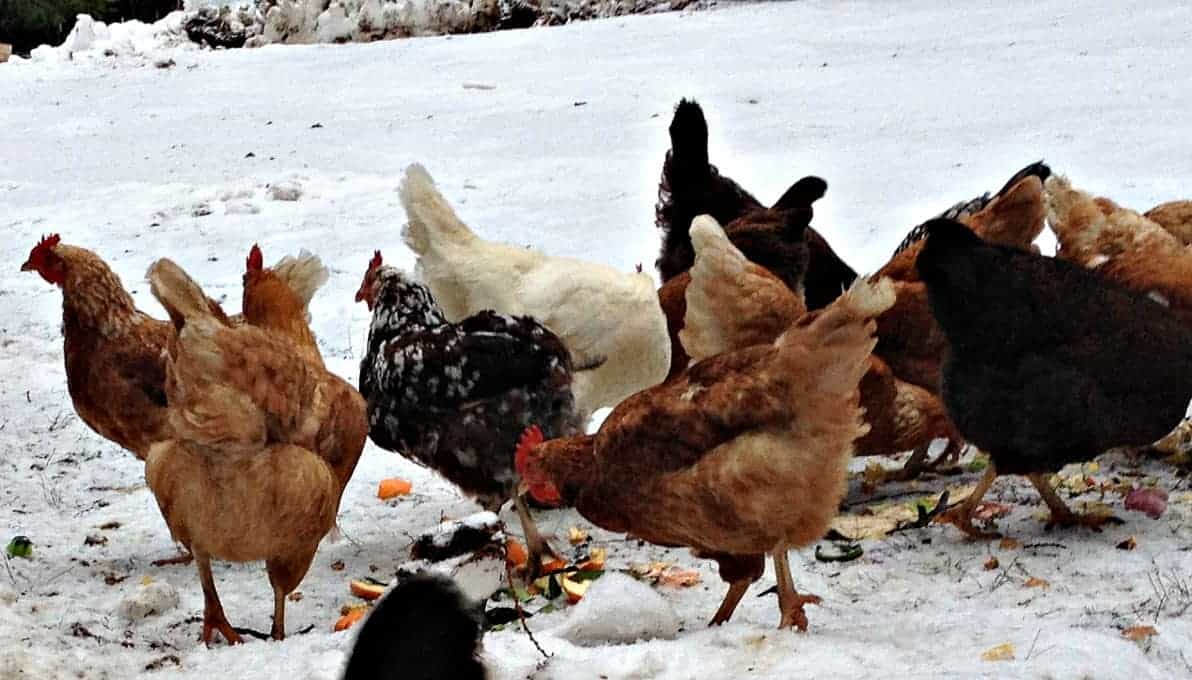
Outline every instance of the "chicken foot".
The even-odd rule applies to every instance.
[[[524,495],[517,495],[514,499],[514,504],[521,523],[525,537],[528,557],[526,570],[528,581],[533,581],[541,575],[543,557],[549,556],[553,558],[558,556],[542,536],[530,514]]]
[[[990,464],[987,468],[985,474],[965,501],[936,517],[939,522],[953,524],[970,537],[989,540],[1001,536],[996,532],[986,532],[976,528],[971,521],[974,512],[998,475],[994,465]]]
[[[903,482],[916,479],[926,472],[936,470],[945,463],[954,464],[958,461],[960,454],[963,450],[963,446],[959,441],[949,440],[947,446],[943,452],[933,460],[928,459],[930,442],[915,449],[901,469],[891,470],[882,476],[881,482]]]
[[[193,554],[181,549],[177,555],[152,561],[151,564],[156,567],[184,565],[190,564],[194,559]]]
[[[1052,487],[1045,473],[1028,474],[1028,478],[1040,494],[1043,500],[1050,509],[1051,515],[1045,526],[1049,529],[1057,525],[1062,527],[1083,526],[1099,532],[1103,524],[1122,524],[1123,520],[1115,516],[1073,512],[1063,501]]]
[[[783,547],[772,552],[772,557],[776,578],[781,617],[779,629],[794,627],[803,632],[807,629],[808,623],[804,608],[804,604],[821,604],[821,597],[812,594],[802,595],[796,591],[790,569],[787,549]]]
[[[219,632],[230,645],[241,644],[243,641],[241,637],[232,627],[227,619],[217,594],[208,555],[193,552],[198,569],[204,597],[204,614],[201,641],[208,645],[213,641],[215,632]]]

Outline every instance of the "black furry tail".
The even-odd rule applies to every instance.
[[[433,575],[419,575],[406,578],[383,598],[363,623],[351,654],[343,680],[486,680],[486,670],[478,657],[482,636],[481,622],[467,599],[450,579]]]

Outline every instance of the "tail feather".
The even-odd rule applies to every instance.
[[[205,295],[201,287],[179,266],[168,258],[161,258],[151,265],[146,275],[153,295],[164,307],[176,327],[181,328],[187,320],[208,319],[214,318],[226,324],[227,320],[219,306]]]
[[[825,195],[827,187],[826,181],[816,176],[807,176],[800,179],[790,186],[784,194],[773,204],[772,209],[777,210],[789,210],[804,207],[809,207]]]
[[[421,256],[432,250],[440,239],[464,243],[476,238],[474,233],[460,220],[450,205],[438,190],[433,179],[421,164],[412,164],[407,169],[399,189],[399,196],[407,215],[408,222],[403,230],[402,235],[408,247]]]
[[[704,114],[699,104],[695,100],[682,99],[676,108],[669,130],[671,141],[671,151],[668,162],[690,169],[706,173],[709,161],[708,152],[708,128]]]
[[[1001,196],[1005,194],[1021,181],[1027,177],[1037,177],[1041,182],[1045,182],[1051,176],[1052,172],[1050,168],[1044,161],[1040,160],[1027,166],[1015,173],[997,193],[996,196]]]
[[[325,284],[329,278],[329,271],[318,256],[302,249],[297,256],[285,256],[271,268],[274,273],[285,282],[301,301],[309,323],[309,314],[308,307],[316,291]]]
[[[816,375],[816,389],[827,394],[847,394],[855,390],[869,366],[869,358],[877,342],[875,318],[890,308],[895,302],[894,282],[884,277],[875,281],[861,278],[832,304],[806,317],[780,337],[776,343],[778,347],[789,351],[783,353],[794,363],[802,364],[810,356],[810,368]]]
[[[691,235],[696,255],[686,293],[686,311],[683,329],[679,332],[680,340],[689,356],[699,360],[727,351],[751,345],[771,342],[806,311],[801,299],[778,277],[751,262],[730,241],[722,228],[710,216],[702,215],[693,221]]]

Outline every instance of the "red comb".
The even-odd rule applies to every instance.
[[[55,247],[59,244],[61,239],[59,234],[54,234],[47,236],[43,236],[35,248],[40,249],[45,248],[47,249]]]
[[[254,244],[251,249],[246,261],[247,271],[259,271],[263,269],[263,257],[258,245]]]
[[[524,430],[519,439],[515,454],[515,466],[519,474],[524,476],[524,471],[527,464],[530,451],[545,440],[540,428],[536,425],[531,425]]]
[[[370,271],[382,265],[382,258],[380,250],[376,250],[372,259],[370,260],[368,268]]]

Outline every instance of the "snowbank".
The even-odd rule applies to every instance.
[[[182,9],[150,25],[136,20],[108,25],[85,14],[78,15],[76,25],[62,45],[37,47],[30,56],[34,62],[93,61],[112,58],[165,65],[171,48],[205,46],[215,48],[257,47],[272,44],[298,44],[364,42],[419,36],[471,33],[569,23],[575,21],[707,6],[717,0],[260,0],[254,3],[232,0],[188,0]]]
[[[79,59],[94,61],[100,59],[115,57],[157,61],[167,57],[162,51],[191,44],[182,28],[188,13],[177,11],[150,25],[136,20],[120,23],[108,24],[94,19],[88,14],[78,14],[74,27],[61,46],[53,47],[44,45],[34,49],[30,56],[33,61],[46,62],[72,61]]]

